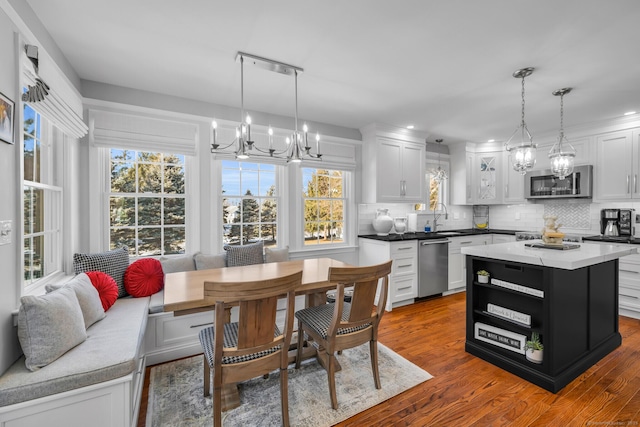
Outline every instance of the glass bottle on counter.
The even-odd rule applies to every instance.
[[[426,232],[431,232],[431,227],[430,222],[428,219],[424,228],[425,233]]]

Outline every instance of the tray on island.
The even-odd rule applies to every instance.
[[[560,250],[568,250],[581,248],[579,244],[569,244],[565,243],[561,244],[556,244],[534,243],[525,243],[525,246],[535,248],[551,249]]]

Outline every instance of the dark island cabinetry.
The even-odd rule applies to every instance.
[[[618,331],[618,260],[614,259],[576,269],[563,269],[467,255],[467,292],[466,351],[554,393],[558,391],[621,344],[621,337]],[[525,342],[531,338],[537,332],[544,347],[542,363],[531,362],[525,355]],[[480,270],[486,270],[490,275],[489,283],[479,283],[475,272]]]

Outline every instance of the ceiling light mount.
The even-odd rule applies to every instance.
[[[531,75],[535,68],[533,67],[526,67],[513,72],[513,78],[521,78],[522,84],[521,95],[522,99],[521,104],[521,122],[505,144],[505,149],[509,154],[510,162],[514,170],[524,175],[528,170],[532,169],[536,161],[536,146],[533,142],[532,137],[525,123],[525,78]],[[520,142],[521,143],[510,145],[512,140],[519,130],[521,135]]]
[[[566,138],[564,134],[563,115],[563,99],[565,95],[571,92],[572,88],[562,88],[551,92],[555,96],[560,96],[560,129],[558,139],[550,151],[548,155],[551,165],[551,169],[554,175],[562,179],[573,173],[576,151]]]
[[[242,52],[238,52],[236,56],[236,62],[240,62],[241,77],[240,75],[241,120],[236,129],[236,138],[227,145],[221,146],[217,140],[217,124],[215,120],[212,121],[211,139],[211,154],[234,154],[237,159],[243,160],[254,156],[284,159],[288,162],[298,163],[305,159],[316,160],[321,160],[320,147],[320,137],[318,132],[315,137],[316,143],[316,154],[311,153],[312,148],[308,142],[308,126],[304,123],[302,135],[298,130],[298,74],[304,72],[302,68],[266,58]],[[290,138],[286,138],[286,147],[281,151],[277,151],[273,146],[273,129],[268,127],[268,149],[262,149],[251,139],[251,119],[249,115],[245,116],[244,101],[244,66],[245,62],[263,69],[285,75],[294,76],[295,100],[294,130]],[[249,153],[254,150],[258,152]]]

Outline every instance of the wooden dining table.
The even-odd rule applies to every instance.
[[[305,303],[307,307],[326,303],[326,291],[337,287],[328,281],[329,267],[350,267],[347,263],[329,258],[314,258],[308,259],[211,269],[171,273],[165,274],[164,295],[164,311],[173,313],[177,316],[206,311],[211,311],[215,305],[215,301],[204,299],[204,282],[232,282],[262,280],[288,275],[302,270],[303,274],[300,287],[296,289],[296,295],[305,295]],[[223,411],[231,409],[240,405],[237,385],[230,385],[223,390]],[[304,358],[316,356],[315,346],[305,347]],[[290,350],[290,362],[295,360],[296,350]]]

